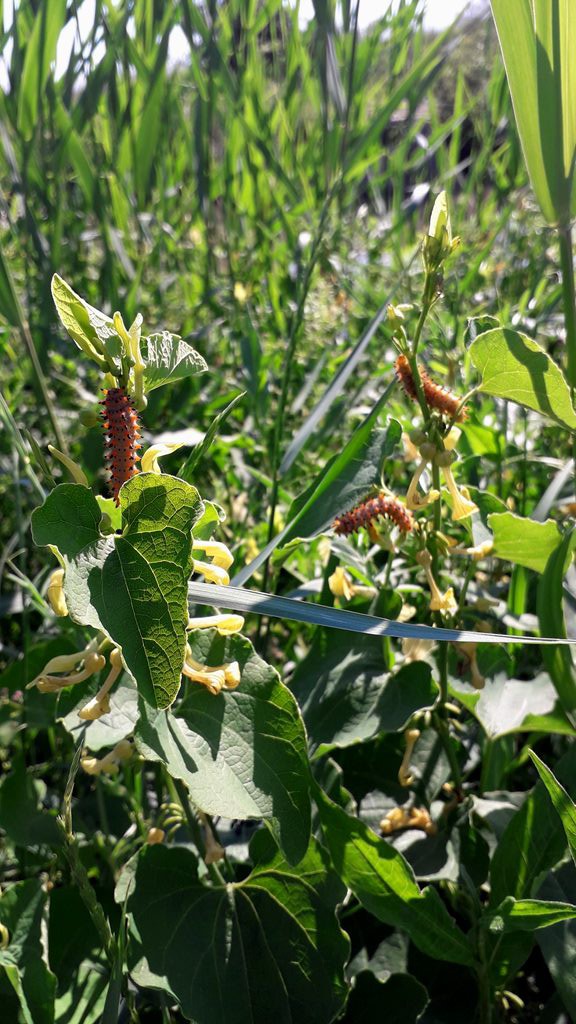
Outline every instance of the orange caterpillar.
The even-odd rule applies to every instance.
[[[422,366],[419,366],[420,377],[425,400],[429,408],[433,409],[450,418],[462,422],[466,417],[466,411],[464,407],[459,409],[460,399],[448,390],[437,384],[430,378]],[[401,355],[396,359],[395,368],[397,377],[407,396],[413,400],[418,398],[410,364],[406,356]]]
[[[336,534],[345,536],[358,531],[362,527],[368,527],[376,519],[382,516],[391,520],[404,533],[411,531],[414,525],[414,520],[410,511],[398,501],[382,493],[377,496],[366,500],[355,507],[350,512],[345,512],[336,518],[333,524],[333,529]]]
[[[104,428],[106,432],[106,444],[105,456],[110,474],[110,491],[115,503],[119,506],[119,492],[122,485],[138,472],[136,462],[140,459],[137,450],[142,446],[138,443],[140,437],[138,417],[131,400],[123,387],[105,389],[102,414]]]

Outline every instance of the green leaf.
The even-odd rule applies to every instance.
[[[385,670],[381,640],[367,637],[355,640],[352,644],[346,633],[333,633],[322,630],[317,632],[310,652],[298,666],[290,685],[300,705],[310,741],[317,754],[322,754],[335,746],[344,746],[371,738],[382,731],[391,732],[402,728],[416,711],[433,705],[437,697],[437,688],[432,679],[430,667],[422,662],[416,662],[393,673]]]
[[[529,754],[538,771],[539,775],[547,790],[554,806],[561,819],[570,851],[573,859],[576,864],[576,806],[564,788],[558,781],[550,769],[531,749]]]
[[[42,545],[57,544],[65,565],[65,595],[71,618],[77,622],[104,630],[113,642],[121,647],[124,661],[145,699],[161,708],[169,706],[178,692],[184,658],[188,617],[187,584],[192,566],[192,528],[202,513],[203,507],[196,489],[175,477],[151,473],[137,475],[122,486],[120,493],[123,533],[102,538],[97,527],[101,514],[96,500],[88,489],[78,485],[58,485],[32,516],[32,529],[36,543]]]
[[[574,970],[576,959],[576,921],[572,921],[538,932],[537,941],[565,1008],[571,1019],[576,1018],[576,974]],[[572,862],[567,861],[546,877],[538,893],[542,899],[558,901],[576,902],[576,870]]]
[[[492,552],[494,556],[542,573],[552,552],[558,548],[562,540],[562,536],[556,523],[551,520],[539,522],[513,514],[511,511],[488,515],[488,524],[494,535],[494,548]]]
[[[573,558],[576,541],[576,529],[565,535],[560,545],[550,556],[544,572],[539,581],[537,593],[537,611],[541,634],[561,638],[567,637],[563,606],[564,594],[564,578]],[[559,643],[558,645],[542,647],[542,658],[556,689],[564,710],[574,723],[576,708],[576,672],[571,654]]]
[[[500,905],[486,914],[483,920],[484,925],[492,932],[503,934],[518,931],[532,931],[550,926],[563,921],[572,919],[576,917],[576,907],[568,903],[531,899],[517,900],[508,896]]]
[[[207,371],[208,367],[202,356],[185,341],[178,336],[163,330],[144,339],[146,343],[144,379],[146,393],[169,383]]]
[[[38,7],[33,27],[26,47],[22,77],[17,94],[18,102],[17,121],[18,129],[24,139],[30,140],[39,122],[38,113],[43,97],[44,87],[48,79],[52,64],[55,60],[58,38],[65,23],[66,13],[66,0],[43,0]]]
[[[139,854],[134,889],[127,904],[133,934],[135,930],[149,970],[164,980],[179,1000],[183,1013],[197,1024],[232,1024],[237,1021],[276,1021],[280,1024],[327,1024],[335,1018],[345,998],[343,971],[349,944],[336,919],[334,907],[343,894],[320,846],[313,842],[297,869],[288,866],[265,833],[259,833],[252,842],[253,871],[243,882],[208,888],[197,879],[195,857],[185,849],[149,847]]]
[[[106,996],[106,991],[108,984],[108,973],[106,969],[96,970],[92,959],[86,959],[78,968],[68,989],[64,990],[56,999],[55,1007],[57,1024],[102,1024],[102,1017]]]
[[[109,340],[118,338],[112,319],[108,316],[90,305],[75,292],[58,274],[54,274],[51,285],[52,295],[60,319],[67,332],[79,348],[102,368],[108,369],[104,357],[104,346]]]
[[[487,678],[484,688],[479,693],[460,680],[452,679],[450,690],[481,723],[489,737],[494,738],[516,732],[562,733],[568,735],[575,735],[575,730],[562,709],[555,687],[547,673],[540,673],[530,681],[510,678],[508,672],[499,672],[492,678]]]
[[[574,203],[574,180],[576,157],[576,116],[574,110],[574,64],[572,57],[576,44],[576,10],[571,2],[552,3],[546,0],[490,0],[504,60],[519,134],[532,185],[545,218],[551,224],[567,225],[576,210]]]
[[[234,578],[233,583],[238,586],[244,583],[259,567],[280,543],[285,544],[297,537],[311,537],[329,526],[337,514],[352,507],[355,503],[364,498],[374,485],[379,485],[383,463],[392,453],[399,442],[402,431],[399,423],[391,419],[385,431],[374,427],[381,409],[379,401],[370,414],[355,431],[343,450],[329,461],[310,486],[290,507],[285,529],[272,540],[249,565],[243,568]]]
[[[258,657],[249,641],[237,635],[225,639],[210,630],[191,633],[190,640],[193,657],[202,664],[218,665],[237,660],[241,671],[241,683],[237,689],[214,696],[199,684],[188,682],[186,695],[174,714],[153,712],[150,708],[142,707],[135,735],[136,744],[143,757],[164,763],[171,775],[185,782],[194,803],[207,813],[240,819],[263,818],[269,821],[286,856],[295,863],[305,854],[310,834],[310,782],[305,733],[296,702],[273,668]]]
[[[85,549],[97,543],[101,538],[99,527],[102,515],[99,505],[89,489],[79,484],[59,484],[51,493],[42,506],[33,511],[31,522],[34,542],[40,546],[55,546],[66,559],[73,559]]]
[[[561,371],[546,352],[534,341],[523,334],[507,328],[498,328],[479,335],[470,347],[469,352],[474,365],[482,375],[481,390],[491,395],[514,402],[524,407],[532,409],[572,430],[576,429],[576,417],[571,400],[569,387]]]
[[[316,795],[324,839],[336,871],[366,909],[383,922],[406,931],[414,943],[421,951],[434,958],[470,966],[475,962],[468,938],[459,929],[434,889],[430,887],[420,891],[411,868],[399,851],[375,834],[359,820],[349,815],[334,804],[318,789]]]
[[[39,880],[27,880],[15,883],[3,892],[0,902],[0,921],[8,931],[9,939],[8,945],[0,951],[0,974],[5,973],[18,998],[23,1021],[27,1024],[54,1024],[54,1003],[56,979],[44,963],[41,933],[43,912],[46,895]]]
[[[491,906],[498,906],[508,895],[518,899],[530,898],[533,894],[535,884],[542,876],[559,862],[566,848],[566,840],[561,822],[551,803],[543,783],[539,781],[507,826],[493,855],[490,874],[491,886]],[[571,789],[576,765],[576,748],[572,747],[557,764],[557,774]]]
[[[375,1024],[376,1020],[388,1024],[416,1024],[428,1003],[428,994],[423,985],[409,974],[392,974],[383,982],[378,980],[370,970],[363,970],[356,975],[353,987],[346,1006],[346,1013],[342,1020],[342,1024]]]
[[[307,490],[292,503],[287,516],[289,527],[282,540],[284,545],[297,536],[309,537],[318,533],[331,524],[336,515],[351,508],[361,499],[365,497],[373,486],[379,484],[384,463],[392,454],[400,440],[402,431],[399,422],[391,419],[386,429],[371,429],[371,424],[366,420],[355,432],[343,451],[330,460]]]

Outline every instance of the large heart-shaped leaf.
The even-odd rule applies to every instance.
[[[560,545],[562,537],[557,524],[551,520],[539,522],[516,515],[509,511],[488,515],[488,524],[494,535],[494,547],[493,554],[497,557],[542,573],[552,552]]]
[[[179,688],[185,649],[187,619],[187,583],[192,567],[192,528],[202,513],[203,507],[196,489],[179,479],[162,474],[140,474],[125,483],[120,492],[123,534],[104,537],[99,533],[100,510],[92,492],[80,485],[58,485],[32,517],[33,536],[37,544],[57,546],[65,566],[65,595],[70,614],[75,621],[103,630],[122,650],[124,660],[146,700],[162,708],[171,705]]]
[[[468,349],[473,363],[482,375],[480,390],[493,396],[505,399],[534,410],[572,430],[576,429],[576,415],[571,400],[569,387],[561,371],[546,352],[534,341],[525,335],[508,328],[497,328],[479,335]]]
[[[287,858],[297,863],[307,848],[310,832],[310,784],[305,733],[296,702],[290,692],[281,682],[276,671],[256,655],[251,644],[242,637],[221,638],[213,630],[192,635],[191,645],[194,658],[203,664],[216,665],[237,660],[241,671],[241,684],[236,690],[213,696],[201,684],[190,683],[188,692],[175,713],[154,712],[143,706],[135,735],[136,745],[144,757],[165,763],[171,775],[185,782],[196,805],[208,813],[238,819],[265,818],[269,821]]]
[[[313,841],[297,869],[288,866],[267,834],[259,833],[250,845],[254,866],[250,875],[240,883],[208,888],[198,880],[194,855],[183,849],[148,847],[139,855],[134,884],[128,904],[131,930],[136,932],[137,954],[144,954],[148,982],[156,975],[159,987],[165,985],[177,996],[184,1014],[198,1024],[233,1024],[240,1021],[274,1021],[280,1024],[327,1024],[334,1019],[345,998],[343,971],[349,945],[335,918],[335,906],[344,893],[335,875],[330,871],[324,851]]]

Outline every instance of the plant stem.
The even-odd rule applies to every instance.
[[[86,730],[83,729],[70,769],[64,794],[62,815],[57,820],[64,842],[64,851],[69,867],[72,879],[76,886],[97,931],[110,966],[114,970],[116,963],[117,945],[101,904],[97,898],[79,854],[78,846],[72,827],[72,797],[75,780],[80,764]]]
[[[571,226],[559,228],[560,263],[561,261],[564,315],[566,335],[567,361],[567,373],[570,386],[573,392],[576,388],[576,294],[575,289]]]

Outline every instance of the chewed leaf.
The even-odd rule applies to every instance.
[[[78,347],[98,363],[102,358],[104,345],[118,336],[111,317],[93,307],[77,294],[58,274],[54,274],[51,286],[52,294],[60,320]]]
[[[144,378],[146,391],[151,391],[165,384],[207,371],[208,367],[203,357],[182,338],[167,331],[163,331],[146,337],[145,364]]]

